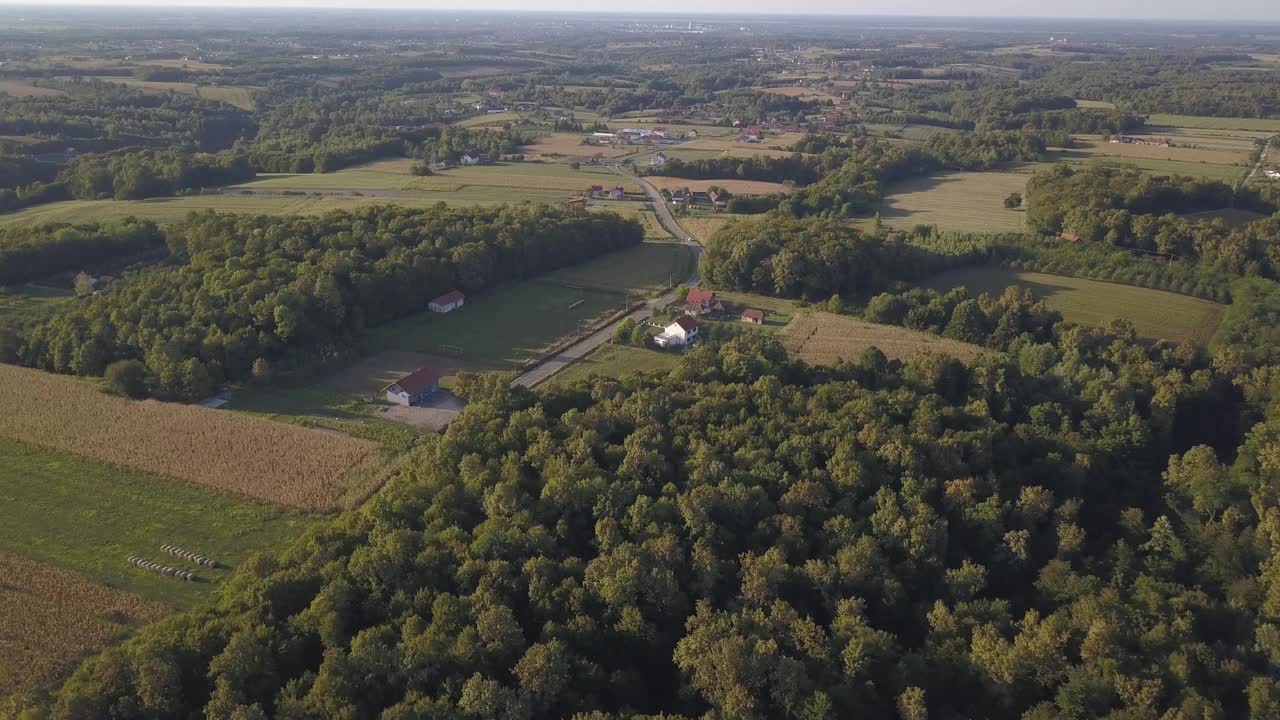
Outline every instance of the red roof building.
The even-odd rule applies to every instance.
[[[455,290],[438,297],[430,301],[428,305],[429,310],[439,313],[446,313],[464,305],[465,295],[461,291]]]
[[[432,368],[419,368],[412,373],[391,384],[385,389],[388,402],[401,405],[408,406],[419,404],[429,395],[438,389],[442,373]]]
[[[687,315],[685,315],[678,318],[673,322],[679,326],[688,333],[696,330],[698,326],[696,319]]]

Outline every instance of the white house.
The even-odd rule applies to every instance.
[[[651,166],[656,167],[664,167],[669,158],[663,153],[659,151],[651,160]]]
[[[447,313],[463,306],[465,297],[461,291],[455,290],[438,297],[430,301],[428,305],[428,309],[433,312],[440,313]]]
[[[441,373],[431,368],[420,368],[385,388],[387,402],[405,406],[420,405],[425,399],[439,388]]]
[[[662,333],[654,337],[655,343],[662,347],[682,347],[695,341],[698,336],[698,328],[697,321],[692,317],[686,315],[680,317],[664,328]]]
[[[468,154],[464,154],[460,159],[460,165],[465,166],[472,166],[479,165],[481,161],[481,157]]]
[[[1280,170],[1272,169],[1266,169],[1265,172],[1266,177],[1273,179],[1280,179]]]

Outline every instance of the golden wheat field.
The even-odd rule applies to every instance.
[[[782,341],[790,356],[815,365],[830,365],[841,359],[856,361],[866,349],[873,346],[878,348],[890,359],[906,360],[923,352],[946,354],[962,361],[971,360],[983,351],[977,346],[895,326],[876,324],[850,317],[821,312],[814,312],[795,317],[782,332]]]
[[[11,554],[0,552],[0,641],[0,698],[10,693],[36,688],[65,674],[80,658],[116,643],[135,629],[161,618],[167,612],[165,607],[129,593],[99,585],[79,576]]]
[[[0,436],[125,467],[153,473],[303,511],[324,512],[340,508],[362,498],[375,478],[381,455],[376,443],[227,411],[153,401],[133,401],[105,394],[88,381],[0,364]]]
[[[699,242],[706,244],[714,233],[729,223],[736,221],[736,216],[716,215],[695,217],[683,217],[678,220],[679,224]]]

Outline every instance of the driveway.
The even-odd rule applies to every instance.
[[[448,425],[465,407],[465,402],[447,390],[439,390],[431,395],[427,404],[419,406],[408,406],[392,405],[383,412],[386,419],[404,423],[419,429],[435,432],[442,432]]]

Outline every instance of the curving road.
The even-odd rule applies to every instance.
[[[650,318],[655,310],[676,301],[675,289],[659,297],[646,301],[644,307],[595,332],[561,352],[545,360],[512,382],[512,386],[532,387],[544,381],[560,370],[608,342],[619,324],[628,318],[640,323]],[[617,165],[613,165],[613,172],[631,177],[640,183],[653,202],[655,213],[662,227],[678,241],[689,248],[692,258],[691,275],[683,282],[688,287],[696,286],[700,278],[698,269],[703,248],[678,224],[658,190],[642,177],[629,175]]]

